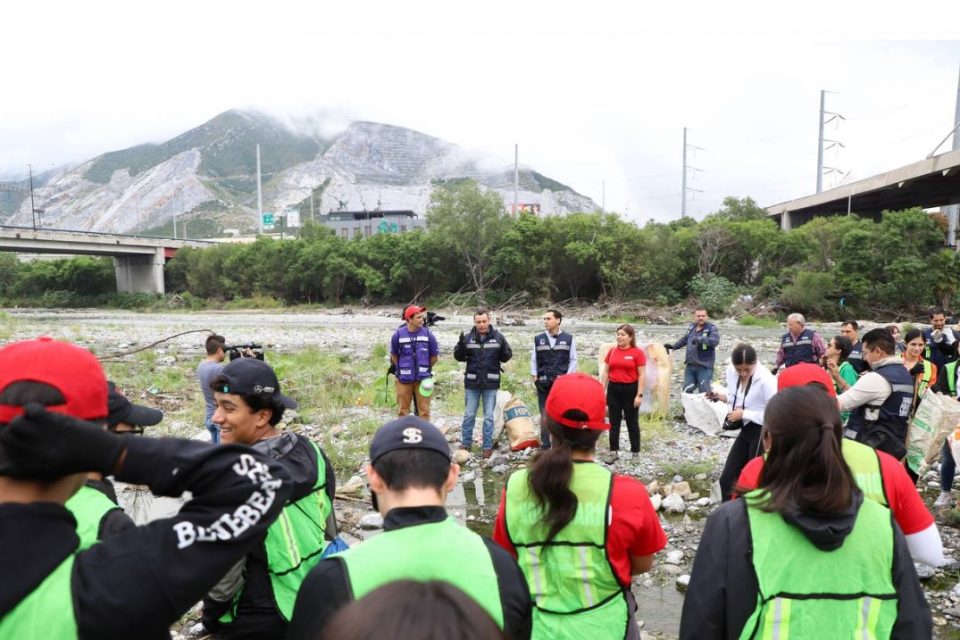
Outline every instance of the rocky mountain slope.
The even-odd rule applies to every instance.
[[[262,113],[232,110],[221,114],[197,128],[160,144],[145,144],[103,154],[81,164],[56,170],[35,185],[35,207],[42,209],[42,226],[108,232],[172,232],[172,221],[177,215],[180,234],[186,221],[193,222],[191,236],[212,233],[227,226],[250,230],[256,226],[256,144],[260,144],[264,211],[279,211],[298,206],[306,219],[312,209],[317,214],[340,210],[408,209],[423,215],[436,184],[470,178],[502,194],[508,207],[513,203],[513,167],[489,168],[489,161],[447,142],[406,128],[370,122],[355,122],[336,135],[303,132]],[[568,187],[531,170],[523,169],[520,176],[520,203],[539,203],[543,215],[595,210],[598,205]],[[29,197],[23,198],[22,182],[0,184],[9,225],[31,225]]]

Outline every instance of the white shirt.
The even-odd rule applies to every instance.
[[[577,371],[577,357],[575,343],[573,336],[571,336],[570,344],[568,369],[566,373],[572,373]],[[530,371],[532,376],[538,376],[536,357],[536,344],[531,350],[530,363]],[[556,345],[557,336],[552,335],[546,331],[548,342],[552,349]]]
[[[749,384],[749,392],[743,397],[747,390],[745,384],[737,387],[739,376],[731,362],[726,368],[727,402],[731,410],[743,408],[743,419],[762,426],[765,409],[768,402],[777,391],[777,381],[771,372],[764,366],[759,363],[755,366],[754,372]]]
[[[853,386],[839,396],[838,400],[840,411],[851,411],[862,406],[872,404],[879,404],[886,400],[892,391],[890,383],[882,376],[873,370],[862,375]],[[871,369],[893,363],[902,363],[902,358],[898,356],[890,356],[875,363]]]

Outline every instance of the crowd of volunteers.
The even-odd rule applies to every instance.
[[[383,531],[349,548],[340,536],[334,508],[336,480],[332,463],[318,443],[283,427],[284,413],[297,407],[268,363],[254,356],[227,360],[227,340],[211,333],[196,373],[205,399],[204,425],[210,441],[141,436],[164,419],[161,410],[131,403],[89,350],[46,337],[7,344],[0,353],[0,638],[162,638],[199,601],[203,635],[217,639],[361,640],[407,638],[639,640],[633,577],[648,572],[668,541],[644,484],[598,460],[598,448],[620,451],[622,422],[631,457],[641,456],[640,409],[644,401],[648,355],[630,324],[619,325],[598,378],[578,372],[577,345],[559,310],[547,309],[530,348],[530,374],[540,409],[540,450],[505,482],[491,539],[468,530],[446,511],[447,495],[458,485],[461,461],[473,452],[477,412],[483,410],[479,454],[490,459],[495,450],[493,414],[511,346],[486,309],[477,309],[470,330],[460,333],[452,356],[463,364],[464,409],[458,455],[430,419],[438,345],[427,308],[409,304],[388,344],[399,411],[373,434],[364,471],[373,508],[383,517]],[[722,503],[705,522],[682,611],[680,638],[932,638],[932,620],[913,562],[937,567],[947,562],[936,522],[916,489],[917,471],[905,463],[910,421],[927,389],[956,397],[960,338],[936,309],[926,330],[891,325],[867,330],[854,321],[843,322],[838,335],[822,337],[798,314],[790,314],[773,363],[765,366],[749,343],[733,345],[722,390],[713,387],[720,331],[699,308],[683,336],[662,346],[684,354],[683,390],[726,405],[723,429],[737,432],[718,478]],[[155,496],[190,496],[175,515],[138,525],[120,507],[115,482],[146,486]],[[952,504],[953,456],[946,442],[941,450],[939,507]]]

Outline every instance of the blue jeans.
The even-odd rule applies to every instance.
[[[220,444],[220,430],[219,426],[211,421],[206,421],[206,427],[210,434],[211,438],[211,442],[214,444]]]
[[[956,464],[954,459],[948,442],[945,442],[941,450],[940,461],[941,465],[940,472],[940,480],[941,490],[945,492],[950,492],[952,487],[954,476],[956,472]]]
[[[713,378],[713,368],[704,367],[687,364],[684,371],[684,376],[682,388],[683,392],[690,392],[694,393],[698,392],[703,393],[708,392]]]
[[[465,388],[465,400],[466,408],[461,430],[463,446],[469,448],[472,444],[477,411],[481,400],[483,407],[482,440],[482,449],[493,449],[493,414],[496,403],[497,389],[487,389]]]

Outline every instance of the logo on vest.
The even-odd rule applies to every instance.
[[[402,432],[404,437],[403,439],[403,443],[408,444],[414,444],[419,443],[423,441],[422,431],[418,428],[411,427],[406,429]]]

